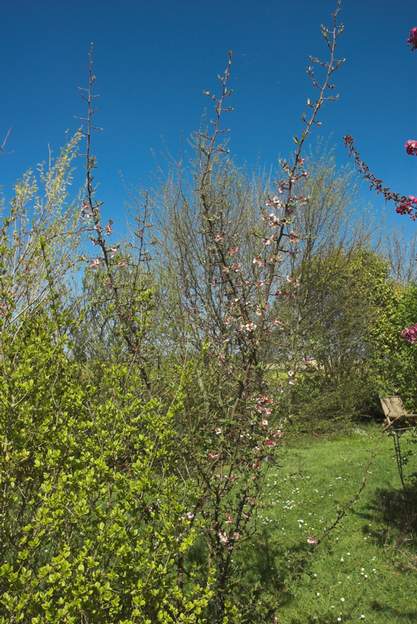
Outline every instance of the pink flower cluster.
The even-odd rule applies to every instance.
[[[307,543],[311,545],[316,545],[318,544],[318,540],[317,538],[313,536],[309,536],[307,539]]]
[[[272,407],[273,402],[271,398],[265,395],[262,395],[256,398],[256,406],[255,408],[257,412],[263,415],[267,416],[271,415],[272,411]]]
[[[417,342],[417,323],[413,325],[402,330],[401,335],[402,338],[407,342],[411,344]]]
[[[383,187],[383,181],[377,178],[370,170],[367,164],[361,158],[359,153],[355,147],[353,139],[351,135],[346,135],[344,139],[347,149],[354,158],[357,168],[368,181],[371,188],[382,194],[386,200],[395,202],[396,208],[396,212],[401,215],[408,215],[412,220],[417,221],[417,196],[405,196],[392,191],[387,187]],[[401,337],[407,342],[411,344],[417,343],[417,322],[413,325],[405,328],[401,331]],[[408,139],[405,144],[405,150],[408,155],[417,156],[417,140],[413,139]],[[411,47],[412,51],[417,50],[417,27],[413,27],[410,31],[407,42]]]
[[[266,439],[265,438],[264,445],[270,447],[274,447],[278,444],[278,440],[282,438],[284,434],[281,430],[277,430],[277,431],[272,432],[271,437],[270,437]]]
[[[412,219],[417,220],[417,214],[412,211],[417,211],[417,197],[410,195],[406,201],[403,201],[397,204],[396,208],[396,212],[401,215],[410,215]]]
[[[409,37],[406,42],[411,46],[412,51],[417,49],[417,27],[414,27],[410,30]]]
[[[412,155],[417,155],[417,140],[407,140],[405,144],[405,147],[407,154]]]

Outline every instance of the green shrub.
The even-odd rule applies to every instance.
[[[95,372],[71,360],[69,342],[56,336],[54,323],[44,314],[26,321],[18,333],[4,332],[1,347],[0,412],[2,456],[0,460],[1,482],[1,526],[2,562],[0,569],[0,622],[67,623],[195,622],[207,602],[208,591],[193,581],[192,573],[185,589],[178,584],[176,562],[178,552],[186,553],[194,538],[184,517],[185,489],[169,471],[174,414],[181,406],[181,396],[166,410],[157,399],[144,399],[139,373],[127,365],[106,363],[96,366]]]

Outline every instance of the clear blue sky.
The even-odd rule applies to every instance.
[[[57,148],[66,141],[65,129],[77,129],[75,115],[83,113],[77,87],[85,84],[88,42],[95,41],[100,111],[96,121],[105,131],[95,139],[99,165],[100,190],[108,213],[123,210],[123,187],[118,174],[122,171],[129,184],[146,186],[155,182],[155,172],[166,151],[180,158],[189,135],[198,126],[206,101],[201,91],[214,86],[216,73],[223,69],[227,49],[234,50],[233,79],[235,113],[229,117],[232,150],[239,163],[269,167],[292,147],[291,137],[300,127],[299,119],[306,97],[311,93],[305,70],[308,55],[326,53],[319,32],[319,24],[326,21],[335,4],[332,0],[222,0],[82,1],[16,0],[2,4],[0,136],[13,126],[8,148],[14,152],[1,157],[1,183],[6,195],[17,176],[47,156],[47,144]],[[352,134],[373,170],[396,190],[417,195],[417,159],[405,156],[404,141],[417,136],[417,52],[411,53],[405,43],[410,28],[417,25],[417,0],[345,0],[341,17],[347,28],[340,41],[339,54],[348,60],[336,78],[341,100],[324,111],[321,133],[336,145],[340,165],[347,161],[341,146],[343,134]],[[372,200],[374,196],[365,192],[363,198]]]

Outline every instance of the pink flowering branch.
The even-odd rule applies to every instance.
[[[411,51],[413,51],[417,49],[417,27],[413,27],[410,31],[409,36],[407,40],[407,42],[411,47]]]
[[[402,215],[408,215],[413,221],[417,221],[417,197],[412,195],[406,196],[393,191],[388,187],[383,185],[383,181],[375,176],[371,171],[368,165],[364,162],[355,146],[352,136],[346,134],[344,141],[349,153],[353,158],[357,169],[368,182],[371,190],[383,195],[386,201],[393,201],[396,205],[396,213]],[[410,344],[417,342],[417,323],[401,331],[401,337]],[[404,146],[407,154],[411,156],[417,156],[417,140],[409,139]],[[417,27],[413,27],[410,31],[407,42],[410,46],[412,51],[417,50]]]
[[[396,212],[399,214],[408,214],[413,220],[417,220],[417,198],[413,196],[406,196],[393,191],[388,187],[383,185],[382,179],[376,177],[371,171],[368,165],[362,159],[354,144],[353,136],[345,135],[344,141],[349,153],[353,158],[357,169],[369,183],[371,189],[382,195],[386,201],[393,201],[396,205]],[[407,153],[415,153],[412,151],[408,151],[407,144],[410,143],[417,143],[409,140],[406,145]]]
[[[193,472],[198,476],[199,490],[194,507],[189,510],[191,524],[197,514],[204,519],[206,539],[216,579],[213,601],[213,622],[222,622],[235,549],[248,535],[250,522],[259,500],[259,494],[270,461],[276,455],[284,440],[283,423],[275,423],[277,403],[271,396],[265,353],[283,325],[276,315],[275,297],[291,297],[299,282],[290,273],[290,262],[282,262],[294,255],[300,238],[293,223],[296,214],[309,201],[302,191],[307,174],[302,153],[311,133],[320,124],[319,115],[325,103],[338,98],[334,93],[333,75],[344,62],[336,57],[336,43],[343,30],[337,19],[340,7],[338,3],[331,26],[320,28],[328,49],[326,61],[311,56],[307,71],[314,90],[302,118],[303,125],[298,136],[294,136],[295,148],[292,158],[281,162],[281,179],[276,181],[273,197],[262,193],[261,208],[258,197],[239,192],[236,196],[235,172],[227,156],[227,131],[223,126],[224,113],[230,112],[232,56],[229,52],[225,70],[218,77],[218,93],[204,92],[213,104],[213,113],[206,128],[196,134],[197,163],[192,197],[188,198],[181,187],[175,194],[169,233],[174,243],[169,249],[180,302],[197,348],[201,350],[205,370],[196,369],[194,386],[202,391],[199,423],[192,410],[185,409],[186,429],[189,433],[183,459],[184,470]],[[186,572],[179,561],[180,577]],[[289,371],[290,384],[294,373]],[[195,402],[195,396],[186,399]]]

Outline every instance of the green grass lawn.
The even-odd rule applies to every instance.
[[[270,589],[269,602],[279,604],[277,623],[282,624],[361,622],[380,624],[417,624],[417,487],[411,488],[412,479],[407,478],[410,487],[403,491],[395,463],[392,440],[375,427],[360,427],[351,434],[328,439],[305,438],[289,442],[284,452],[281,467],[271,471],[266,505],[258,519],[261,538],[252,551],[254,576],[247,581],[255,584],[260,576]],[[359,490],[367,471],[366,482],[361,495],[337,526],[317,547],[308,543],[308,538],[320,538],[336,518],[338,510],[348,504]],[[404,469],[408,476],[417,469],[417,460],[413,455]],[[402,441],[403,450],[416,449],[407,434]]]

